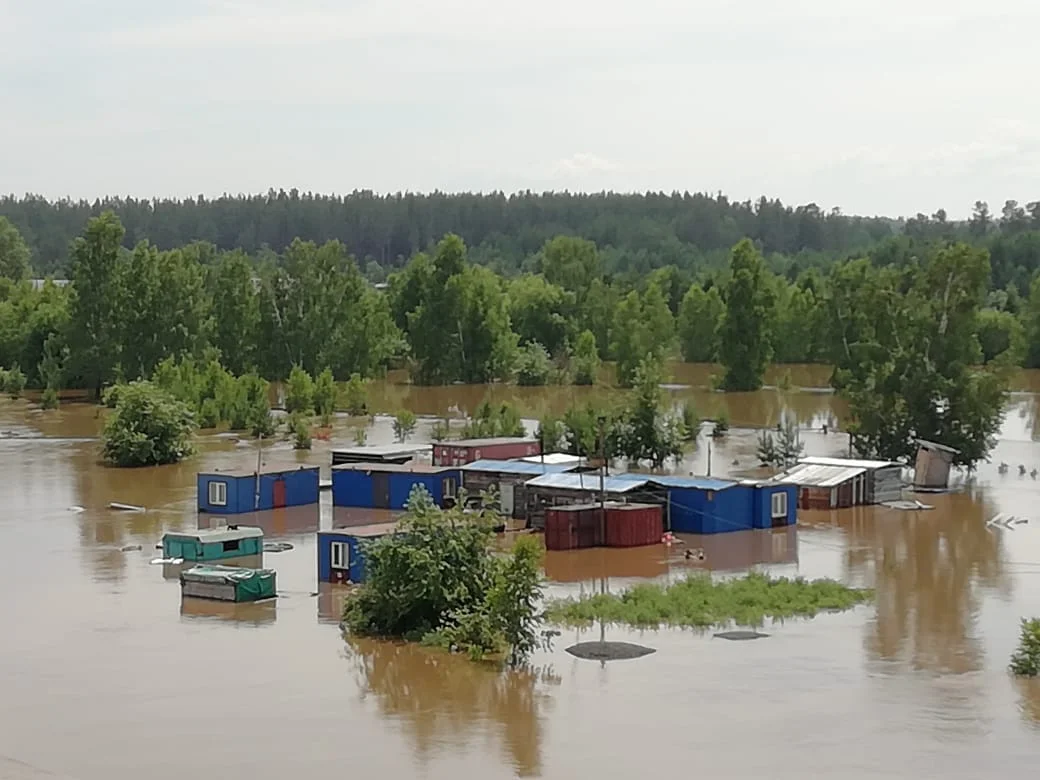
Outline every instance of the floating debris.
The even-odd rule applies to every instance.
[[[146,509],[142,506],[132,505],[116,502],[111,502],[108,506],[110,509],[122,511],[143,512]]]
[[[734,630],[714,634],[714,637],[734,641],[748,641],[767,637],[771,635],[751,630]]]
[[[149,562],[153,565],[171,564],[173,565],[180,564],[184,562],[184,558],[154,558]]]
[[[293,544],[282,542],[266,542],[263,546],[263,552],[270,552],[274,553],[288,551],[293,549]]]
[[[586,660],[606,661],[615,660],[629,660],[645,656],[654,653],[655,649],[627,642],[609,641],[582,642],[567,648],[565,651],[576,657]]]
[[[123,552],[138,551],[142,550],[142,546],[139,544],[135,545],[126,545],[119,548],[119,552]]]
[[[889,508],[905,511],[917,511],[934,509],[934,506],[925,504],[915,500],[897,500],[899,501],[884,502],[882,505]]]
[[[82,506],[69,506],[68,511],[75,513],[81,513],[85,511]]]

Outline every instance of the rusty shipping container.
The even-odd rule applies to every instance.
[[[546,548],[550,550],[564,550],[588,548],[602,545],[602,536],[603,518],[602,511],[598,505],[588,504],[547,507],[546,514],[545,537]]]
[[[606,506],[606,547],[635,547],[659,544],[663,533],[662,506],[651,504],[615,504]]]

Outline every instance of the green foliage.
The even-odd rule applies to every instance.
[[[364,446],[367,442],[367,428],[360,427],[355,429],[353,437],[354,443],[359,446]]]
[[[551,354],[558,354],[563,351],[572,328],[571,313],[574,307],[574,295],[547,281],[545,277],[540,275],[524,274],[511,281],[508,287],[509,311],[511,323],[522,345],[536,342],[541,345]]]
[[[701,420],[693,401],[688,400],[681,406],[681,420],[684,441],[695,441],[699,433]]]
[[[192,413],[188,406],[157,386],[148,381],[135,381],[120,388],[113,396],[117,399],[114,412],[107,421],[102,434],[102,450],[104,458],[115,465],[127,467],[157,465],[177,462],[192,453],[191,438],[195,423]]]
[[[526,433],[519,411],[511,403],[505,402],[493,407],[486,399],[478,408],[473,418],[467,421],[462,434],[463,438],[523,437]]]
[[[589,330],[584,330],[578,336],[574,346],[571,362],[574,378],[574,385],[593,385],[597,380],[600,368],[601,362],[597,347],[595,335]]]
[[[543,416],[539,421],[536,437],[540,444],[541,452],[547,454],[558,452],[564,445],[566,438],[566,428],[561,420],[550,413]]]
[[[11,369],[0,369],[0,381],[2,381],[2,390],[9,395],[12,399],[16,399],[20,397],[26,386],[26,376],[16,364]]]
[[[337,390],[331,370],[326,367],[318,375],[315,380],[313,390],[313,405],[322,426],[327,427],[331,424],[337,399]]]
[[[982,362],[988,364],[1000,360],[1010,365],[1020,364],[1026,352],[1025,331],[1019,318],[1009,312],[990,309],[979,310],[977,317],[976,332],[982,352]]]
[[[368,413],[367,402],[367,393],[365,382],[359,373],[353,373],[344,388],[344,392],[343,396],[346,410],[349,415],[356,416],[364,415]]]
[[[636,370],[641,362],[649,355],[656,361],[663,361],[671,352],[675,336],[675,322],[662,291],[657,284],[651,283],[641,297],[635,290],[623,298],[616,312],[612,344],[614,356],[617,362],[617,377],[620,386],[631,387],[636,380]]]
[[[773,295],[762,258],[749,239],[744,239],[733,248],[730,266],[731,277],[725,293],[726,309],[720,329],[719,357],[726,370],[722,388],[728,391],[751,391],[759,388],[771,355],[769,330],[774,304]]]
[[[293,436],[293,446],[295,450],[310,450],[312,445],[312,436],[309,421],[305,415],[299,411],[295,411],[290,415],[289,422],[289,428]]]
[[[548,384],[553,371],[550,355],[542,345],[534,340],[519,349],[516,364],[516,380],[518,385],[525,386],[542,386]]]
[[[832,580],[814,580],[775,578],[753,572],[744,577],[713,582],[709,575],[693,575],[670,585],[651,583],[637,585],[619,594],[602,594],[552,601],[546,609],[546,619],[556,624],[580,626],[597,621],[643,628],[666,626],[703,628],[728,626],[734,623],[746,626],[761,626],[767,618],[775,620],[797,617],[812,617],[823,611],[847,610],[872,598],[872,591],[851,588]]]
[[[714,285],[707,290],[695,283],[688,290],[682,301],[678,317],[677,327],[681,352],[684,360],[691,362],[713,362],[717,359],[719,350],[719,333],[725,310],[725,306],[719,293],[719,289]]]
[[[40,402],[42,408],[46,410],[50,410],[58,408],[59,404],[59,397],[56,389],[52,387],[47,387],[42,391]]]
[[[394,534],[365,543],[366,581],[348,596],[342,617],[346,630],[357,635],[411,639],[480,657],[508,648],[511,663],[521,663],[536,646],[537,605],[541,597],[540,550],[532,538],[518,543],[509,555],[499,557],[492,554],[492,526],[495,514],[486,510],[476,515],[437,508],[421,486],[412,490],[407,511]]]
[[[1010,671],[1017,676],[1036,677],[1040,672],[1040,619],[1023,619],[1021,623],[1019,644],[1011,658]]]
[[[797,462],[804,452],[804,444],[801,440],[797,424],[788,420],[786,423],[778,426],[775,434],[767,429],[761,432],[758,439],[757,457],[762,465],[777,468],[786,468]]]
[[[6,217],[0,215],[0,276],[17,282],[28,278],[30,274],[30,251],[18,230]]]
[[[438,442],[448,439],[450,435],[450,421],[445,417],[444,419],[438,419],[431,428],[430,436],[433,441]]]
[[[393,423],[393,429],[396,440],[402,443],[407,441],[413,434],[415,430],[417,422],[416,415],[409,410],[403,409],[396,414]]]
[[[724,409],[722,409],[715,418],[712,433],[712,438],[720,438],[726,434],[730,427],[730,421],[728,412]]]
[[[662,409],[664,400],[661,385],[663,374],[660,363],[649,354],[640,364],[635,373],[634,394],[620,422],[619,452],[631,462],[636,463],[647,460],[653,468],[660,468],[668,458],[681,459],[686,431],[681,420],[663,414]]]
[[[290,372],[286,385],[286,394],[285,405],[286,411],[290,413],[299,412],[306,414],[314,411],[314,383],[309,373],[298,365],[294,365]]]
[[[246,429],[255,437],[271,437],[277,428],[270,411],[269,392],[269,383],[255,374],[247,374],[238,378],[238,389],[234,414],[231,424],[232,429]]]
[[[940,442],[959,451],[953,463],[968,466],[986,458],[996,441],[1002,419],[1009,378],[1006,363],[999,360],[984,368],[977,367],[983,357],[976,331],[990,271],[988,254],[963,244],[944,245],[900,273],[863,266],[842,270],[834,284],[839,288],[836,327],[842,338],[833,382],[848,402],[851,421],[848,426],[856,451],[863,456],[905,461],[914,455],[917,438]]]

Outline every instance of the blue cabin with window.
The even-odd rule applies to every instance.
[[[430,495],[435,504],[442,507],[453,502],[457,494],[460,478],[459,468],[433,466],[421,464],[348,463],[332,467],[333,506],[398,510],[404,509],[414,486],[421,485]]]
[[[650,481],[668,490],[668,516],[671,531],[684,533],[713,534],[788,526],[796,522],[796,487],[777,483],[748,481],[739,482],[705,477],[651,476]]]
[[[770,482],[751,483],[755,491],[755,497],[753,521],[753,527],[757,529],[764,529],[784,527],[795,525],[797,521],[797,493],[798,489],[796,485]]]
[[[320,484],[318,466],[302,466],[295,468],[276,468],[263,469],[259,472],[246,470],[199,473],[197,477],[198,510],[202,512],[230,515],[285,507],[318,504]]]
[[[394,523],[343,528],[335,530],[317,532],[317,557],[318,581],[343,584],[350,583],[358,584],[364,580],[364,543],[393,533],[396,527]]]

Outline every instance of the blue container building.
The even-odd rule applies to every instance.
[[[340,583],[361,583],[364,579],[364,542],[376,539],[394,532],[396,525],[392,523],[386,524],[362,526],[317,532],[317,565],[319,582]]]
[[[456,498],[460,480],[460,470],[454,467],[439,467],[422,464],[349,463],[332,467],[333,506],[398,510],[404,509],[414,486],[420,485],[429,493],[435,504],[442,507]]]
[[[197,474],[197,498],[199,511],[217,514],[230,515],[284,507],[317,504],[319,500],[319,467],[302,466],[295,468],[262,469],[259,473],[245,470],[201,473]]]

